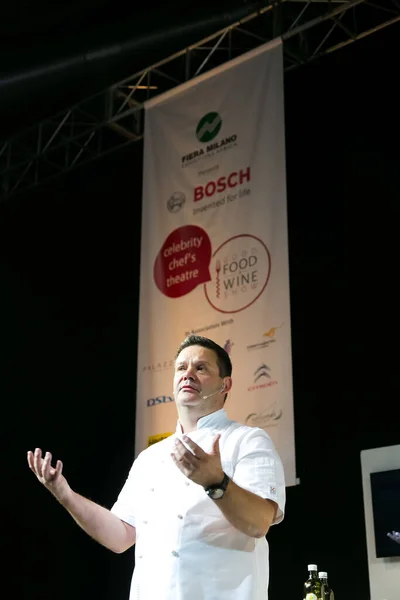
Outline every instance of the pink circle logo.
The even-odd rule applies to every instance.
[[[261,296],[267,285],[270,276],[271,262],[269,250],[262,240],[250,234],[242,234],[231,238],[224,242],[213,254],[210,264],[210,278],[204,285],[205,296],[213,308],[223,313],[232,313],[239,312],[249,307]]]
[[[211,242],[208,235],[202,228],[192,225],[186,225],[178,228],[171,232],[164,242],[155,260],[153,272],[154,280],[157,287],[163,294],[170,298],[176,298],[186,295],[199,285],[210,280],[209,266],[211,255]]]

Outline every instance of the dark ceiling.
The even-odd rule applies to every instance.
[[[128,38],[137,37],[160,29],[167,31],[170,27],[219,15],[224,12],[233,12],[237,9],[264,5],[267,3],[242,0],[221,0],[216,1],[204,0],[198,4],[194,11],[192,3],[183,1],[163,2],[156,0],[136,0],[130,4],[114,0],[78,0],[53,2],[49,0],[17,0],[13,3],[2,3],[0,14],[1,67],[3,72],[24,68],[28,65],[44,61],[60,56],[94,48]]]
[[[2,2],[0,10],[0,113],[1,117],[0,140],[6,140],[19,131],[50,116],[128,76],[189,45],[268,4],[274,0],[204,0],[195,4],[187,1],[135,0],[129,4],[116,0],[16,0],[12,2]],[[373,35],[375,44],[392,44],[399,32],[398,24]],[[369,42],[360,41],[351,45],[351,54],[356,55],[359,45],[368,46]],[[284,4],[288,16],[294,6],[298,13],[299,3],[289,2]],[[341,50],[333,54],[346,54]]]
[[[0,108],[3,124],[0,139],[5,139],[16,131],[129,75],[221,28],[267,3],[242,0],[204,0],[194,6],[189,2],[162,2],[158,0],[136,0],[129,4],[113,0],[64,0],[55,2],[48,0],[17,0],[13,3],[2,3],[0,10]]]

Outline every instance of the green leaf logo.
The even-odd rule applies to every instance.
[[[199,141],[204,143],[210,141],[215,138],[218,134],[221,128],[222,124],[222,120],[220,116],[217,112],[211,112],[204,115],[199,122],[196,129],[196,136]]]

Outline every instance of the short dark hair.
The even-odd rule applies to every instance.
[[[232,364],[229,355],[223,348],[213,341],[211,339],[193,334],[189,334],[180,345],[175,356],[175,361],[183,349],[196,345],[211,349],[217,356],[217,362],[220,377],[231,376],[232,370]]]

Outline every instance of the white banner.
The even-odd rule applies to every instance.
[[[296,484],[295,465],[287,227],[282,43],[276,40],[149,101],[145,107],[144,168],[142,220],[136,431],[136,453],[175,431],[177,416],[172,394],[173,361],[177,347],[190,331],[211,338],[229,351],[233,366],[233,388],[226,402],[227,414],[234,420],[264,429],[274,441],[284,465],[287,485]]]

